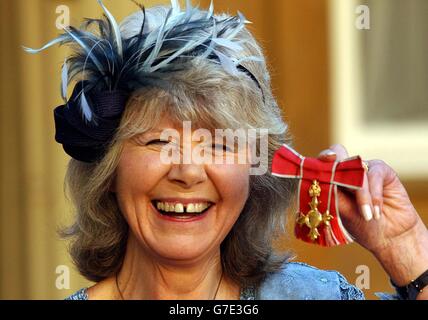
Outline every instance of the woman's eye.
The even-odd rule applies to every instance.
[[[156,140],[152,140],[146,143],[146,145],[151,145],[156,144],[154,145],[167,144],[171,142],[166,140],[154,139]]]
[[[220,150],[227,152],[231,152],[232,151],[230,147],[224,144],[214,144],[212,145],[213,149]]]

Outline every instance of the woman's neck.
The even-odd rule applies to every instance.
[[[240,293],[240,287],[230,279],[222,272],[220,250],[210,253],[208,253],[197,261],[185,263],[179,262],[166,262],[149,255],[142,249],[134,238],[130,237],[127,245],[127,249],[122,267],[117,276],[117,285],[116,282],[116,277],[107,279],[100,286],[108,287],[109,294],[114,299],[170,299],[239,299]],[[97,290],[91,288],[93,293],[89,292],[90,299],[95,298]]]

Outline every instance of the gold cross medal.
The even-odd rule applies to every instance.
[[[306,242],[326,246],[334,246],[353,242],[353,238],[343,226],[339,212],[338,193],[338,187],[356,190],[362,188],[365,172],[361,158],[357,156],[338,161],[323,161],[317,158],[304,157],[285,144],[275,152],[272,162],[272,175],[284,178],[299,179],[298,194],[298,207],[296,221],[294,230],[296,238]]]
[[[309,189],[309,195],[312,199],[309,203],[310,211],[306,214],[299,212],[298,215],[297,222],[300,226],[305,225],[310,229],[308,235],[308,237],[314,242],[320,235],[318,228],[319,226],[323,224],[327,227],[330,227],[330,220],[334,219],[329,213],[327,209],[323,215],[318,209],[319,202],[318,198],[321,193],[321,189],[317,180],[313,180],[311,187]]]

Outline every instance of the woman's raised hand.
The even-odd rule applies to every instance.
[[[428,231],[411,202],[407,193],[396,172],[382,160],[372,160],[366,161],[369,169],[365,175],[362,190],[352,191],[338,187],[339,210],[344,226],[357,242],[375,255],[396,284],[404,285],[428,269]],[[349,157],[346,148],[337,144],[321,152],[318,158],[324,161],[342,160]]]

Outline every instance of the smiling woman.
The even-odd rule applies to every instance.
[[[70,197],[76,205],[78,215],[76,223],[63,234],[75,239],[70,251],[81,273],[91,280],[102,282],[88,291],[92,297],[97,297],[104,284],[113,283],[112,278],[119,272],[119,284],[128,283],[129,288],[124,288],[125,296],[130,291],[148,298],[147,292],[155,293],[155,298],[180,297],[180,290],[192,290],[190,298],[208,298],[214,294],[205,280],[219,277],[223,271],[223,286],[236,289],[229,293],[239,298],[239,283],[248,286],[258,284],[266,273],[277,269],[287,259],[287,255],[273,252],[272,241],[284,225],[284,215],[295,188],[294,181],[281,179],[268,174],[257,176],[249,176],[250,164],[218,164],[214,163],[196,164],[163,164],[159,155],[165,143],[160,140],[163,130],[175,129],[182,135],[180,141],[186,141],[182,127],[183,121],[190,121],[194,128],[217,129],[240,129],[269,128],[268,157],[284,143],[288,143],[287,130],[275,101],[271,95],[267,69],[263,61],[243,63],[256,79],[260,79],[257,83],[243,71],[235,76],[227,72],[222,64],[195,55],[183,69],[169,74],[162,86],[143,86],[131,94],[116,132],[103,158],[93,164],[71,159],[66,180]],[[242,41],[241,57],[262,56],[261,50],[251,35],[243,28],[235,41]],[[128,37],[137,36],[145,17],[139,12],[125,19],[121,28]],[[146,10],[146,25],[154,29],[167,16],[168,8],[156,7]],[[151,281],[168,287],[162,289],[171,290],[168,295],[153,288]],[[153,277],[133,281],[136,274],[152,274]],[[188,278],[190,287],[181,288],[183,278]],[[259,88],[265,88],[264,98],[270,102],[265,104]],[[231,16],[218,21],[233,21]],[[195,11],[194,15],[201,15],[201,11]],[[170,279],[180,279],[178,284]],[[267,204],[260,206],[261,200]]]
[[[188,0],[185,11],[173,0],[170,7],[160,6],[137,11],[118,25],[109,11],[99,2],[105,14],[104,20],[88,19],[80,29],[71,28],[40,50],[26,49],[34,54],[56,43],[73,45],[74,53],[63,66],[62,91],[65,104],[55,109],[56,139],[71,157],[66,178],[67,191],[76,209],[76,222],[62,234],[72,239],[70,253],[81,274],[97,283],[72,295],[73,299],[363,299],[363,293],[335,271],[323,271],[304,264],[289,261],[289,254],[273,250],[274,238],[284,232],[285,215],[298,185],[293,180],[273,176],[271,166],[261,174],[251,174],[252,161],[195,161],[175,163],[163,161],[162,152],[171,145],[180,152],[196,148],[197,142],[186,136],[201,128],[212,132],[219,129],[268,129],[266,151],[260,144],[263,134],[256,135],[256,143],[231,150],[223,140],[211,144],[213,154],[219,148],[232,160],[254,148],[255,154],[271,163],[275,151],[284,145],[291,145],[287,128],[272,92],[268,70],[261,48],[245,26],[248,22],[244,16],[215,15],[212,6],[207,12],[193,7]],[[339,207],[345,227],[358,242],[375,254],[395,283],[403,285],[421,273],[428,264],[427,246],[428,234],[393,170],[380,161],[371,161],[364,177],[364,187],[353,194],[339,192]],[[327,162],[348,158],[346,150],[339,145],[320,153],[320,159]],[[78,80],[71,98],[67,99],[67,84],[72,79]],[[165,139],[163,133],[168,130],[178,132],[179,140]],[[182,128],[185,121],[190,121],[193,129],[188,132]],[[407,298],[402,292],[400,296],[382,295],[386,298]],[[373,207],[377,221],[363,221],[371,219]]]

